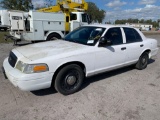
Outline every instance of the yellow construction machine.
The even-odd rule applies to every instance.
[[[69,31],[70,27],[69,25],[70,15],[71,12],[79,12],[83,11],[83,12],[87,10],[88,8],[88,3],[84,1],[86,0],[57,0],[57,2],[55,6],[52,6],[47,8],[43,8],[38,10],[40,12],[63,12],[65,14],[66,18],[66,23],[65,25],[66,31]]]

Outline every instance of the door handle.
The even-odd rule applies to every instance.
[[[139,46],[141,47],[145,46],[143,45],[143,44]]]
[[[122,47],[121,50],[126,50],[126,47]]]

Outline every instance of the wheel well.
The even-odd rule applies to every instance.
[[[148,53],[150,59],[151,55],[150,54],[151,50],[150,49],[146,49],[148,50],[145,50],[142,54],[146,52],[147,53]]]
[[[52,81],[52,87],[54,85],[55,79],[60,70],[64,67],[68,65],[75,64],[81,67],[85,75],[86,71],[86,68],[84,64],[80,62],[76,61],[73,62],[69,62],[62,65],[57,69],[53,76]]]
[[[51,33],[47,36],[47,39],[54,34],[55,35],[59,36],[61,39],[61,35],[55,32]]]

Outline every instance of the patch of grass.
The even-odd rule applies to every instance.
[[[9,32],[0,31],[0,43],[9,43],[14,41],[9,40],[5,41],[4,39],[4,35],[9,35]]]

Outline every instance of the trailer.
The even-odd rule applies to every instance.
[[[8,10],[0,10],[0,30],[4,29],[2,30],[7,31],[8,28],[10,27],[9,14]]]

